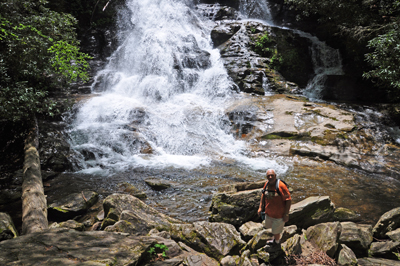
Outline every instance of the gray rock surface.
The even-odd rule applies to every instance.
[[[386,238],[386,233],[393,231],[398,228],[400,228],[400,207],[398,207],[387,212],[382,215],[374,227],[373,230],[374,237],[379,238]]]
[[[334,210],[334,205],[328,196],[309,197],[304,200],[294,204],[292,204],[290,212],[290,217],[289,221],[287,225],[295,224],[300,228],[306,228],[312,225],[325,222],[330,221]]]
[[[357,258],[355,254],[350,248],[343,244],[341,244],[340,250],[339,252],[337,261],[339,265],[346,266],[354,266],[358,265],[358,261]]]
[[[109,196],[104,200],[103,205],[105,216],[102,226],[103,229],[110,225],[112,227],[106,230],[117,232],[126,232],[137,235],[146,235],[152,228],[165,229],[170,227],[171,223],[181,223],[179,221],[159,212],[147,205],[137,198],[127,194],[117,194],[117,193]],[[124,221],[117,224],[118,221]]]
[[[332,222],[330,223],[324,223],[309,227],[305,233],[308,241],[315,244],[320,249],[325,252],[329,257],[334,258],[339,245],[338,241],[341,230],[341,226],[339,222]]]
[[[4,240],[11,239],[18,236],[18,233],[12,220],[12,219],[9,214],[1,212],[0,213],[0,241]]]
[[[368,250],[373,240],[372,229],[372,225],[360,224],[356,224],[352,222],[342,222],[341,224],[342,230],[339,238],[339,242],[346,245],[348,247],[359,257],[363,257],[368,255]]]
[[[58,219],[65,220],[70,219],[85,212],[98,201],[99,196],[97,192],[89,191],[83,191],[79,193],[74,193],[67,196],[67,197],[63,198],[56,202],[51,203],[48,208],[48,212],[49,220],[55,219],[56,220],[60,220]]]

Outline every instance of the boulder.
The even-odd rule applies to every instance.
[[[242,23],[238,22],[232,22],[228,23],[224,22],[220,22],[215,26],[211,32],[211,38],[213,42],[214,47],[217,47],[222,44],[228,40],[237,32],[238,32],[241,27]]]
[[[201,253],[198,252],[181,242],[178,242],[179,246],[186,252],[184,254],[179,257],[184,258],[183,261],[183,265],[192,266],[199,266],[197,265],[206,266],[219,266],[219,262],[212,258],[211,258],[205,254]]]
[[[122,230],[126,230],[130,233],[137,235],[146,235],[151,229],[156,228],[161,230],[168,229],[171,225],[171,223],[179,223],[181,222],[161,213],[147,205],[137,198],[131,195],[125,194],[120,194],[116,193],[109,196],[104,200],[103,205],[104,212],[106,217],[103,222],[102,227],[103,229],[110,225],[112,225],[121,220],[127,221],[126,222],[122,222],[108,230],[116,232],[125,232]]]
[[[341,230],[341,224],[338,222],[332,222],[328,223],[323,223],[315,225],[308,228],[305,234],[308,241],[315,244],[318,248],[325,252],[329,257],[334,258],[339,245],[338,241]]]
[[[199,252],[204,252],[209,256],[219,260],[228,255],[232,255],[238,253],[241,248],[246,244],[241,238],[240,235],[232,225],[223,223],[196,222],[192,224],[188,224],[172,225],[170,232],[172,240],[183,242]]]
[[[257,189],[258,190],[242,191],[235,193],[217,193],[213,195],[212,202],[210,208],[211,214],[209,218],[209,222],[222,222],[231,224],[238,227],[248,221],[259,219],[257,214],[257,210],[260,202],[261,191]]]
[[[400,242],[400,228],[399,228],[395,230],[387,233],[386,234],[391,240],[395,241]]]
[[[266,182],[266,180],[260,180],[262,181],[252,182],[244,182],[236,183],[219,187],[218,190],[218,192],[236,192],[250,190],[258,189],[262,189]]]
[[[400,242],[390,241],[380,241],[378,242],[373,242],[370,247],[368,254],[373,257],[380,257],[390,259],[398,259],[397,255],[394,253],[398,253],[398,252],[400,248]]]
[[[356,222],[360,220],[360,215],[358,214],[354,211],[346,208],[340,207],[339,207],[334,210],[334,211],[332,219],[335,221],[343,222],[345,221],[349,221]]]
[[[81,223],[76,222],[78,221],[73,220],[69,220],[67,221],[58,223],[56,222],[49,226],[49,228],[66,228],[75,230],[79,231],[83,231],[85,230],[85,226]]]
[[[244,240],[247,241],[248,241],[252,238],[259,232],[264,229],[262,223],[257,223],[250,221],[248,222],[247,222],[241,226],[240,226],[239,230],[242,235]]]
[[[71,219],[75,217],[84,213],[97,202],[99,197],[98,193],[91,191],[83,191],[79,193],[75,193],[68,195],[68,196],[50,204],[48,208],[48,212],[49,220],[53,219],[57,221]]]
[[[170,187],[171,187],[172,182],[166,180],[154,178],[148,178],[144,180],[147,185],[148,185],[155,190],[159,191],[162,190],[166,189]]]
[[[341,224],[342,230],[339,239],[339,243],[344,244],[348,247],[359,257],[367,256],[369,247],[373,240],[372,229],[372,225],[360,224],[356,224],[352,222],[342,222]]]
[[[238,257],[240,256],[231,256],[229,255],[225,257],[220,261],[221,265],[222,266],[237,266],[240,258]]]
[[[294,224],[301,228],[306,228],[313,225],[320,223],[326,222],[331,220],[334,209],[334,205],[328,196],[317,196],[315,197],[310,197],[306,199],[295,204],[292,204],[290,212],[290,220],[285,224],[290,225]]]
[[[1,241],[14,238],[18,236],[18,233],[15,227],[11,217],[6,213],[0,212],[0,241]]]
[[[138,265],[147,249],[160,240],[150,237],[137,237],[101,231],[80,232],[75,230],[63,229],[50,229],[43,232],[29,234],[13,239],[0,242],[0,260],[2,265],[24,265],[28,266],[39,265],[70,265],[74,264],[99,266],[112,265]]]
[[[138,189],[133,185],[127,182],[123,182],[123,183],[118,184],[118,189],[117,189],[119,193],[127,193],[131,195],[140,199],[146,199],[147,197],[147,195],[143,192]]]
[[[396,260],[392,260],[380,258],[366,257],[358,259],[358,261],[359,265],[366,266],[378,266],[376,265],[383,266],[400,266],[400,261]]]
[[[340,250],[339,252],[337,261],[339,265],[344,266],[354,266],[358,265],[358,261],[356,256],[354,252],[350,248],[343,244],[341,244]]]
[[[386,233],[393,231],[398,228],[400,228],[400,207],[398,207],[387,212],[382,215],[374,227],[373,230],[374,237],[381,239],[383,238],[387,238]]]
[[[290,238],[282,244],[282,248],[285,252],[287,256],[292,255],[300,255],[302,252],[302,245],[305,241],[304,237],[298,234],[296,234]]]

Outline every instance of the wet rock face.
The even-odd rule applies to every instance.
[[[215,47],[219,48],[226,68],[233,81],[238,85],[241,91],[264,95],[266,88],[279,93],[292,92],[298,91],[298,86],[305,87],[310,78],[314,75],[313,66],[309,49],[310,41],[294,32],[276,27],[267,26],[261,23],[250,21],[243,22],[239,21],[224,21],[217,21],[215,26],[211,33],[211,37]]]
[[[292,96],[276,95],[256,98],[250,97],[240,100],[227,109],[227,114],[231,121],[233,133],[239,138],[250,141],[253,152],[260,154],[273,154],[283,156],[297,156],[319,160],[332,161],[340,165],[362,169],[370,172],[387,173],[395,174],[393,169],[397,169],[395,158],[399,153],[399,148],[391,143],[389,133],[383,130],[378,132],[376,129],[381,127],[379,120],[383,119],[381,114],[376,113],[376,119],[373,117],[375,113],[371,110],[369,117],[360,112],[344,110],[328,104],[307,102],[305,98]],[[379,156],[385,156],[385,161],[381,160]]]

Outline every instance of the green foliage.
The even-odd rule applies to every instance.
[[[264,33],[264,34],[257,38],[254,44],[254,51],[261,55],[261,56],[265,56],[267,57],[271,55],[274,50],[274,46],[273,48],[274,43],[271,39],[268,33],[269,32]]]
[[[168,247],[167,246],[163,244],[157,244],[159,243],[155,244],[153,245],[155,246],[150,247],[148,251],[147,251],[149,254],[151,259],[153,259],[158,255],[156,254],[161,253],[161,255],[164,259],[165,258],[167,257],[166,252],[168,249]]]
[[[400,89],[400,34],[399,25],[395,24],[384,34],[378,36],[372,39],[368,43],[368,47],[374,51],[365,55],[366,60],[374,69],[363,74],[363,76],[367,78],[377,79],[383,86],[388,86],[396,89]]]
[[[5,0],[0,3],[0,72],[2,76],[0,83],[0,104],[1,108],[0,119],[15,121],[25,119],[33,113],[42,113],[53,116],[56,112],[55,103],[47,100],[49,89],[57,83],[74,81],[78,79],[87,80],[86,70],[89,64],[85,61],[91,57],[79,51],[77,37],[74,26],[78,22],[70,15],[53,11],[45,7],[46,1],[42,0]]]

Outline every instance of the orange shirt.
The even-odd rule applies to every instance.
[[[285,210],[286,201],[291,200],[291,196],[289,191],[287,187],[283,182],[279,182],[279,188],[281,195],[277,194],[275,187],[272,191],[269,187],[264,196],[265,200],[265,212],[269,217],[274,218],[283,218],[283,217]]]

